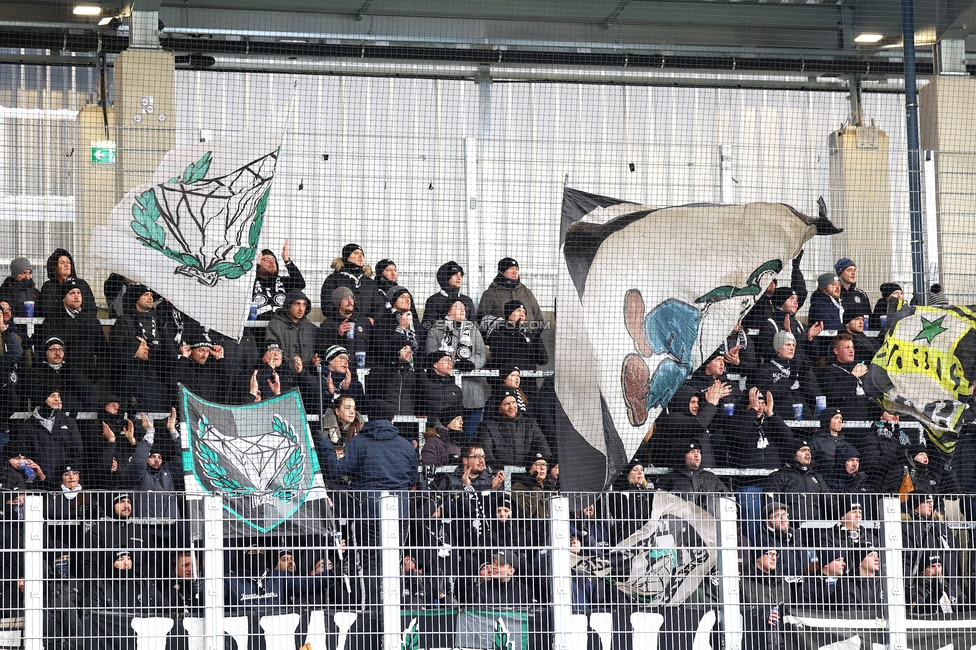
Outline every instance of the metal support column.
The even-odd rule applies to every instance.
[[[37,494],[25,496],[24,539],[24,650],[43,650],[44,594],[44,542],[45,538],[44,509],[44,496]]]
[[[913,0],[902,0],[906,121],[908,157],[911,253],[913,294],[921,304],[925,304],[926,291],[922,215],[920,156],[917,89],[916,84],[914,15]]]
[[[552,576],[553,626],[556,633],[554,650],[565,650],[570,647],[570,637],[572,610],[572,592],[569,507],[569,499],[563,495],[550,498],[550,508]]]
[[[894,649],[908,648],[906,627],[907,623],[905,584],[903,573],[902,550],[902,527],[900,502],[898,498],[886,497],[883,501],[884,566],[886,575],[887,615],[890,637],[890,647]]]
[[[380,513],[381,559],[381,599],[384,646],[384,650],[400,650],[401,629],[400,546],[399,530],[400,520],[399,504],[401,499],[395,494],[383,492],[380,497],[379,509]],[[405,512],[404,517],[409,515]]]
[[[718,529],[717,539],[719,548],[718,571],[721,592],[722,626],[725,638],[725,649],[730,650],[740,650],[742,646],[742,619],[740,610],[739,571],[739,533],[736,503],[734,499],[718,497],[717,511],[719,516],[716,522]]]
[[[224,561],[223,510],[222,498],[215,496],[205,496],[203,505],[204,529],[204,564],[206,568],[204,582],[206,605],[204,612],[204,630],[206,650],[223,650],[225,642],[224,635],[224,592],[223,577],[225,572]],[[185,422],[180,426],[185,429]]]

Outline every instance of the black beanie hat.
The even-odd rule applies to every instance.
[[[880,292],[883,298],[888,299],[894,291],[903,291],[902,287],[896,283],[882,283],[880,286]]]
[[[502,274],[510,268],[514,267],[518,268],[519,266],[517,262],[514,258],[506,257],[501,259],[498,263],[498,273]]]
[[[517,309],[525,309],[525,305],[522,301],[517,299],[513,299],[506,302],[503,307],[503,316],[506,320],[511,314],[511,313]]]
[[[436,279],[440,287],[446,290],[448,287],[448,283],[451,277],[457,273],[464,275],[464,270],[457,262],[452,260],[440,266],[436,273]]]
[[[362,251],[362,247],[354,243],[350,243],[343,247],[341,255],[342,255],[342,260],[346,261],[351,254],[355,251],[358,250]]]
[[[790,286],[778,286],[775,290],[771,299],[773,306],[780,307],[792,296],[797,295],[795,291]]]
[[[390,259],[385,258],[376,263],[374,270],[377,275],[381,275],[386,268],[390,266],[396,266],[395,262]],[[344,256],[348,258],[348,255]]]
[[[261,250],[260,254],[263,256],[265,255],[269,255],[275,258],[275,259],[277,263],[277,258],[275,254],[272,250],[266,248]]]
[[[451,354],[443,350],[436,350],[427,354],[425,359],[427,367],[433,367],[437,363],[444,357],[452,357]]]

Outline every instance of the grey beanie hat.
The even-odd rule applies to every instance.
[[[831,272],[822,274],[818,278],[818,289],[825,289],[832,283],[839,280],[836,274]]]
[[[778,331],[773,338],[773,349],[777,352],[786,342],[796,342],[795,336],[791,333],[787,331]]]
[[[33,267],[29,259],[25,257],[19,257],[12,260],[10,264],[11,276],[15,277],[26,270],[33,270]]]

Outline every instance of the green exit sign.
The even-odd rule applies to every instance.
[[[98,164],[114,164],[116,161],[116,146],[114,142],[108,141],[91,141],[91,163]]]

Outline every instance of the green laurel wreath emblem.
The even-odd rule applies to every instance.
[[[174,231],[178,240],[182,239],[173,215],[164,214],[159,204],[154,187],[140,194],[131,210],[133,218],[130,226],[142,244],[189,268],[216,278],[222,277],[233,280],[241,277],[252,269],[270,193],[270,187],[265,191],[257,203],[248,232],[247,246],[242,246],[235,252],[231,261],[223,261],[222,257],[213,259],[207,264],[197,255],[192,254],[182,241],[178,241],[185,251],[174,250],[166,245],[167,231],[159,222],[161,217],[168,228]],[[205,178],[210,167],[212,152],[206,152],[198,161],[187,166],[181,176],[169,179],[169,184],[183,186],[184,191],[194,184],[210,182]]]
[[[252,486],[244,486],[238,481],[227,476],[227,471],[220,463],[220,457],[217,451],[204,441],[203,437],[209,424],[208,418],[201,416],[195,432],[196,443],[195,445],[204,475],[210,480],[213,487],[231,497],[243,497],[258,491]]]
[[[285,465],[285,472],[282,478],[281,485],[273,492],[273,496],[282,501],[291,501],[298,493],[304,473],[304,455],[300,445],[287,459]],[[297,444],[298,440],[293,427],[275,414],[273,422],[272,429],[292,442]]]

